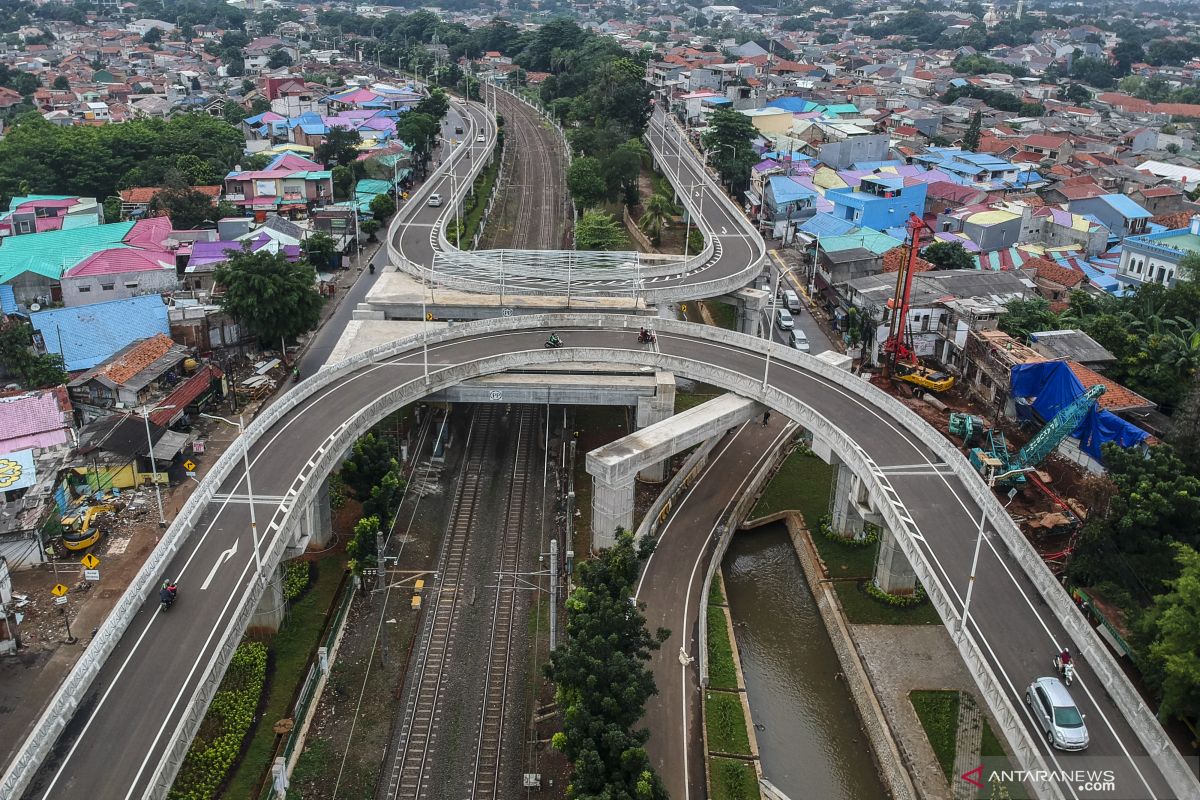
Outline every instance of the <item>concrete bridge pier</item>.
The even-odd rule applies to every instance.
[[[874,579],[876,586],[887,593],[895,595],[912,595],[915,589],[916,579],[915,571],[897,543],[895,535],[887,528],[883,526],[876,563],[876,573]]]
[[[770,292],[750,287],[744,287],[721,297],[717,299],[734,306],[737,310],[738,332],[757,337],[763,336],[763,315],[770,304]]]
[[[636,427],[638,431],[665,420],[673,416],[676,386],[673,373],[667,372],[659,372],[655,374],[656,390],[654,395],[649,397],[639,397],[636,409]],[[638,474],[638,478],[644,481],[656,483],[666,479],[669,461],[664,459],[641,470]]]
[[[283,588],[284,582],[283,578],[284,562],[281,562],[275,569],[268,572],[268,578],[266,587],[256,610],[249,623],[249,627],[277,632],[285,616],[286,606]]]
[[[287,560],[300,556],[310,547],[320,549],[327,546],[332,537],[332,526],[329,487],[329,478],[325,477],[310,503],[299,510],[288,547],[285,551],[283,558]]]
[[[882,517],[871,508],[870,500],[863,481],[844,463],[833,456],[833,463],[838,467],[830,508],[831,528],[837,533],[849,539],[859,539],[865,535],[865,524],[882,525]]]

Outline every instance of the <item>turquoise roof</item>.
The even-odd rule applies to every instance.
[[[79,196],[73,195],[27,195],[29,196],[14,197],[10,202],[9,209],[14,210],[23,204],[36,201],[53,200],[66,200],[75,199]]]
[[[0,248],[0,283],[8,283],[22,273],[32,272],[55,281],[60,280],[63,273],[85,258],[102,250],[127,246],[123,242],[135,222],[109,224],[8,237]]]
[[[821,238],[820,243],[821,249],[827,252],[838,252],[858,248],[868,249],[879,256],[898,246],[902,246],[904,242],[880,232],[864,228],[857,233]]]

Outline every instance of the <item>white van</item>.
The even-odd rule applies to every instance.
[[[804,331],[800,329],[793,328],[790,334],[790,345],[794,348],[802,352],[808,353],[810,348],[808,339]]]
[[[793,314],[798,314],[802,308],[799,297],[795,291],[788,289],[783,292],[784,303],[788,310]]]
[[[787,331],[793,330],[794,326],[794,321],[792,315],[787,309],[781,308],[776,311],[776,324],[779,329]]]

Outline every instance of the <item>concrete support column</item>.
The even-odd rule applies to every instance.
[[[864,520],[857,510],[856,495],[859,490],[859,480],[845,463],[836,462],[837,470],[834,488],[832,492],[830,513],[832,530],[845,537],[853,539],[863,536]]]
[[[750,287],[745,287],[722,298],[723,301],[732,303],[738,309],[738,332],[757,337],[763,336],[763,315],[770,304],[770,296],[769,292]]]
[[[654,397],[639,397],[636,412],[636,429],[640,430],[669,418],[674,414],[675,382],[673,374],[668,372],[657,372],[656,377],[656,391]],[[666,479],[669,461],[660,461],[640,471],[637,476],[642,480],[649,482],[660,482]]]
[[[285,616],[286,606],[283,590],[283,561],[279,566],[268,575],[267,585],[249,625],[251,629],[257,628],[277,632]]]
[[[321,484],[312,505],[314,518],[309,546],[318,549],[324,549],[332,539],[332,511],[330,499],[330,480],[328,475]]]
[[[910,563],[900,548],[893,533],[885,527],[881,529],[881,539],[876,564],[875,584],[882,590],[890,594],[899,595],[909,595],[914,592],[916,581],[915,573]]]
[[[635,493],[635,482],[632,477],[619,478],[611,482],[593,476],[592,519],[592,546],[597,550],[615,545],[617,529],[632,530]]]

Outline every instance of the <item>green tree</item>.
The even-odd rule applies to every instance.
[[[1194,253],[1189,253],[1180,259],[1178,266],[1178,275],[1195,284],[1200,284],[1200,254]]]
[[[710,155],[710,161],[717,169],[722,179],[730,188],[731,193],[737,194],[749,186],[750,170],[759,160],[752,144],[758,134],[750,118],[741,112],[728,109],[718,109],[712,113],[709,119],[708,130],[703,136],[702,143]]]
[[[974,152],[979,149],[981,138],[981,134],[982,114],[977,109],[972,116],[962,139],[962,145],[963,149]]]
[[[103,201],[104,222],[108,224],[115,223],[121,221],[122,215],[122,202],[120,196],[110,196]]]
[[[417,161],[423,164],[428,158],[438,135],[439,127],[438,119],[426,114],[414,110],[401,113],[396,124],[396,134],[399,139],[409,145],[412,149]]]
[[[271,253],[264,250],[252,253],[247,248],[217,267],[214,274],[215,282],[224,290],[219,299],[220,306],[266,346],[273,346],[282,340],[288,340],[313,329],[318,321],[322,300],[316,288],[316,275],[311,265],[303,261],[291,264],[283,253]]]
[[[936,241],[928,246],[922,251],[921,256],[933,264],[938,269],[946,270],[953,269],[973,269],[976,265],[974,260],[970,254],[961,244],[954,242]]]
[[[351,448],[351,453],[343,463],[340,472],[343,482],[349,487],[360,502],[365,502],[370,496],[371,491],[394,466],[396,449],[394,442],[372,431],[359,438]]]
[[[644,205],[644,211],[638,222],[639,228],[657,245],[661,240],[661,233],[667,227],[678,211],[673,201],[665,195],[657,192],[648,197]]]
[[[335,200],[344,200],[349,199],[354,185],[354,174],[352,168],[342,165],[333,167],[332,176],[334,196]]]
[[[1112,87],[1115,82],[1112,66],[1108,62],[1101,59],[1083,57],[1074,59],[1071,65],[1070,74],[1079,81],[1087,85],[1102,89]]]
[[[1041,297],[1009,301],[1005,306],[1006,312],[1000,317],[999,326],[1002,330],[1017,339],[1028,342],[1032,333],[1040,331],[1056,329],[1059,322],[1057,316],[1050,310],[1049,301]]]
[[[69,78],[65,75],[57,75],[53,82],[52,88],[59,91],[65,91],[70,89],[70,83]]]
[[[575,228],[575,242],[577,250],[603,250],[607,251],[628,249],[629,245],[627,236],[620,223],[616,221],[612,215],[605,212],[587,211],[582,214]]]
[[[578,567],[578,585],[567,600],[567,642],[553,653],[545,673],[556,684],[556,698],[564,720],[564,730],[553,742],[574,765],[570,796],[577,798],[626,798],[640,800],[666,800],[666,791],[651,765],[644,748],[648,732],[634,728],[643,714],[646,700],[657,691],[647,664],[653,652],[670,634],[662,629],[652,638],[646,628],[641,606],[630,605],[641,562],[631,533],[618,530],[615,544]]]
[[[285,50],[281,48],[275,48],[270,51],[267,65],[269,69],[273,70],[292,66],[294,62],[292,56]]]
[[[396,204],[391,194],[384,193],[376,195],[370,202],[369,206],[370,210],[376,219],[382,222],[391,217],[396,212]]]
[[[1169,441],[1176,451],[1180,459],[1187,467],[1191,474],[1200,476],[1200,371],[1195,371],[1193,375],[1188,393],[1173,415]]]
[[[382,224],[376,218],[369,218],[360,224],[361,231],[367,235],[369,243],[377,241],[376,234],[382,228]]]
[[[38,354],[33,346],[33,327],[28,323],[20,322],[14,317],[5,318],[0,315],[0,364],[5,372],[24,389],[36,389],[53,387],[65,383],[67,376],[63,366],[62,356],[56,353]]]
[[[1200,627],[1200,555],[1193,547],[1174,545],[1177,577],[1167,582],[1167,592],[1154,598],[1154,603],[1138,624],[1139,632],[1148,642],[1139,659],[1146,680],[1161,701],[1159,713],[1162,717],[1176,716],[1185,719],[1196,719],[1200,714],[1200,638],[1196,635]]]
[[[224,120],[232,125],[240,125],[243,120],[250,116],[246,109],[240,104],[232,100],[227,100],[224,105],[222,111],[222,116]]]
[[[1122,38],[1114,48],[1112,55],[1115,63],[1114,70],[1117,75],[1128,75],[1131,65],[1143,61],[1145,57],[1145,52],[1142,43]]]
[[[601,169],[604,175],[609,198],[622,194],[625,205],[636,205],[639,198],[638,182],[643,162],[648,154],[640,140],[633,139],[620,145],[602,161]]]
[[[302,242],[301,247],[307,261],[318,272],[330,270],[334,266],[337,253],[336,241],[329,235],[322,232],[315,232],[310,235]]]
[[[1082,85],[1077,83],[1071,83],[1062,93],[1062,97],[1078,105],[1088,104],[1093,98],[1092,93]]]
[[[364,567],[376,566],[378,559],[377,534],[380,530],[380,520],[378,516],[363,516],[355,525],[352,536],[346,547],[347,554],[350,558],[349,566],[353,574],[361,577]],[[366,591],[366,585],[363,583],[363,590]]]
[[[436,121],[440,120],[445,117],[449,109],[449,100],[445,91],[435,88],[412,109],[417,113],[425,115]]]
[[[582,209],[590,208],[602,203],[607,194],[607,186],[599,160],[590,156],[582,156],[573,161],[567,171],[567,188],[577,206]]]
[[[153,45],[162,41],[162,31],[156,27],[151,27],[142,35],[141,40],[144,43]]]
[[[329,128],[324,138],[316,148],[314,154],[317,161],[328,166],[335,164],[342,166],[351,165],[356,160],[361,139],[359,131],[335,126]]]
[[[212,197],[190,186],[177,184],[159,189],[150,202],[148,209],[150,216],[169,216],[174,228],[180,230],[189,230],[197,228],[206,221],[216,221],[216,208]]]

